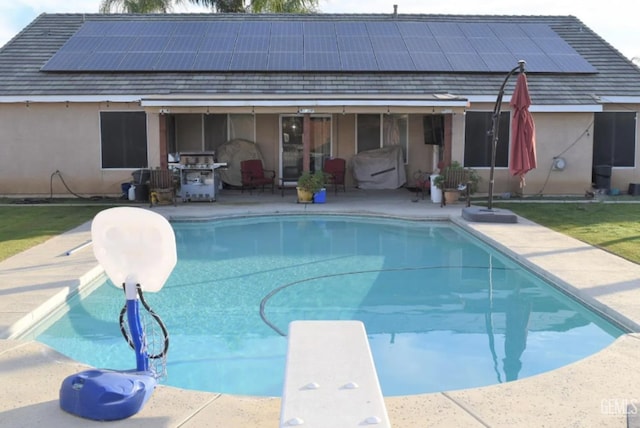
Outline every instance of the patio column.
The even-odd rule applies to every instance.
[[[160,168],[163,169],[167,169],[168,167],[167,139],[166,114],[159,114],[159,142]]]
[[[450,165],[452,161],[452,114],[444,114],[444,138],[442,150],[443,150],[442,159],[444,166]]]
[[[310,148],[311,140],[310,142],[311,128],[311,122],[309,113],[305,113],[303,117],[303,132],[302,136],[303,150],[303,172],[310,171]]]

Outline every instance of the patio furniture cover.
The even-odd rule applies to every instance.
[[[219,169],[220,179],[225,183],[229,185],[238,187],[242,186],[242,182],[240,162],[244,160],[254,159],[258,159],[264,162],[263,157],[257,145],[251,141],[240,139],[234,139],[222,144],[216,151],[217,161],[221,163],[227,163],[227,168]]]
[[[396,189],[402,186],[406,183],[406,173],[404,164],[402,147],[395,145],[362,152],[354,156],[351,161],[351,165],[354,177],[360,189]]]

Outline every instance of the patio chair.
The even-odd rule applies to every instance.
[[[333,184],[335,194],[337,194],[338,187],[339,185],[343,186],[343,190],[346,192],[345,174],[346,170],[346,163],[345,159],[339,158],[329,158],[324,161],[323,170],[327,177],[327,183]]]
[[[263,192],[266,185],[270,185],[272,193],[274,193],[275,171],[263,169],[263,165],[261,159],[251,159],[249,160],[244,160],[240,162],[242,186],[241,185],[241,190],[243,193],[245,189],[249,189],[250,193],[253,188],[262,187]]]
[[[177,204],[177,178],[172,170],[166,169],[151,169],[149,177],[149,192],[150,208],[160,203],[170,203],[176,206]]]

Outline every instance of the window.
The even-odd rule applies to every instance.
[[[383,147],[398,145],[402,147],[405,164],[407,160],[408,136],[408,116],[399,114],[357,114],[357,152],[376,149]]]
[[[147,137],[146,116],[146,112],[101,112],[100,116],[101,130],[101,144],[102,168],[146,168],[148,165],[147,150]]]
[[[636,119],[636,112],[601,112],[594,114],[594,138],[593,161],[593,165],[609,165],[617,167],[633,167],[635,163]]]
[[[492,129],[492,112],[473,112],[467,111],[465,118],[465,136],[464,165],[467,167],[491,167],[492,142],[488,132]],[[510,112],[501,112],[495,162],[495,167],[508,167],[508,162],[509,143],[510,137],[509,132],[510,116]]]

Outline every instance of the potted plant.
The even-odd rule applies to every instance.
[[[464,168],[458,161],[453,161],[449,166],[445,167],[443,171],[434,180],[434,185],[438,188],[442,190],[446,203],[453,203],[459,200],[461,191],[467,191],[467,186],[469,186],[468,191],[470,195],[477,191],[480,178],[475,170],[471,168]]]
[[[299,177],[297,185],[298,201],[305,203],[314,202],[314,196],[323,190],[325,185],[325,177],[323,171],[317,171],[313,173],[306,171]],[[319,200],[316,202],[325,202]]]

